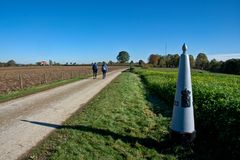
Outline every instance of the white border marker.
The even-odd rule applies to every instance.
[[[189,55],[185,52],[187,51],[187,47],[184,42],[182,48],[183,52],[180,57],[179,66],[178,77],[176,94],[175,95],[174,105],[173,109],[171,125],[171,138],[175,141],[179,141],[184,143],[193,141],[194,140],[196,135],[194,121],[193,101],[192,90],[191,75],[190,70]]]

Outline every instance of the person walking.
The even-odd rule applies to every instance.
[[[93,79],[96,79],[97,77],[98,67],[96,63],[93,63],[92,66],[93,75]]]
[[[106,77],[106,74],[108,70],[108,69],[107,65],[104,61],[102,65],[102,69],[103,79],[107,78]]]

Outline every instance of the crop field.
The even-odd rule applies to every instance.
[[[235,159],[239,158],[240,144],[240,76],[233,75],[217,74],[199,71],[192,71],[192,76],[193,98],[196,130],[197,132],[197,137],[194,148],[196,154],[198,152],[198,158],[200,159],[205,157],[229,159]],[[164,100],[171,109],[172,107],[176,88],[177,74],[177,70],[171,69],[135,69],[135,71],[142,79],[146,86],[160,98]]]
[[[92,66],[34,66],[32,67],[4,67],[0,68],[0,94],[21,89],[48,83],[59,80],[64,80],[73,78],[78,77],[86,77],[90,76],[92,72],[91,67]],[[110,65],[109,70],[110,71],[121,68],[121,66],[111,66]]]

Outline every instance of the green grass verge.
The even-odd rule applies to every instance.
[[[8,101],[14,99],[18,98],[32,94],[43,91],[50,89],[66,84],[70,83],[86,78],[87,76],[85,77],[78,77],[71,79],[65,80],[61,80],[55,81],[51,83],[39,85],[40,86],[35,86],[19,90],[13,91],[6,93],[0,95],[0,103]]]
[[[62,125],[57,127],[58,129],[51,134],[36,147],[25,157],[22,159],[60,159],[64,160],[79,159],[102,159],[106,160],[111,159],[178,159],[180,155],[187,154],[182,152],[181,148],[177,147],[169,147],[168,140],[170,117],[168,112],[162,112],[168,107],[162,102],[146,92],[140,79],[137,75],[128,72],[124,72],[105,88],[82,109],[77,112]],[[55,127],[51,124],[41,123],[37,122],[36,125],[43,125],[47,127]]]

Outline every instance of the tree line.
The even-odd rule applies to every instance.
[[[192,54],[189,55],[190,64],[191,68],[203,70],[208,70],[208,71],[225,73],[234,74],[239,74],[240,76],[240,59],[230,59],[224,62],[225,61],[218,61],[215,59],[209,61],[207,55],[204,53],[199,53],[196,58],[195,60]],[[138,64],[143,67],[146,66],[160,67],[169,68],[174,68],[178,67],[179,63],[180,56],[177,54],[160,55],[158,54],[151,54],[148,59],[148,64],[144,64],[146,63],[142,60],[139,60]],[[110,61],[109,60],[108,65],[127,65],[130,58],[129,53],[126,51],[120,51],[116,57],[117,61],[117,62]],[[5,62],[0,62],[0,67],[15,66],[29,66],[27,65],[22,65],[18,64],[13,60],[9,60],[8,62],[4,63]],[[67,66],[72,66],[81,65],[74,62],[75,63],[70,62],[70,63],[61,64],[51,60],[50,59],[48,65],[54,65],[58,66],[62,65]],[[39,65],[38,61],[35,65]],[[133,61],[131,61],[130,64],[133,64]],[[100,63],[102,62],[97,62]],[[29,64],[32,65],[34,64]]]
[[[0,67],[4,67],[17,66],[16,62],[14,60],[10,60],[7,62],[0,62]]]
[[[218,61],[215,59],[211,59],[213,60],[209,61],[207,55],[204,53],[199,53],[196,58],[196,59],[191,55],[189,55],[190,64],[191,68],[203,70],[208,70],[208,71],[225,73],[232,74],[240,74],[240,59],[230,59],[224,62],[225,61]],[[160,55],[158,54],[151,54],[148,59],[148,64],[152,65],[154,67],[159,67],[174,68],[178,67],[179,63],[180,56],[177,54]],[[144,66],[145,64],[143,60],[139,60],[139,65]]]

